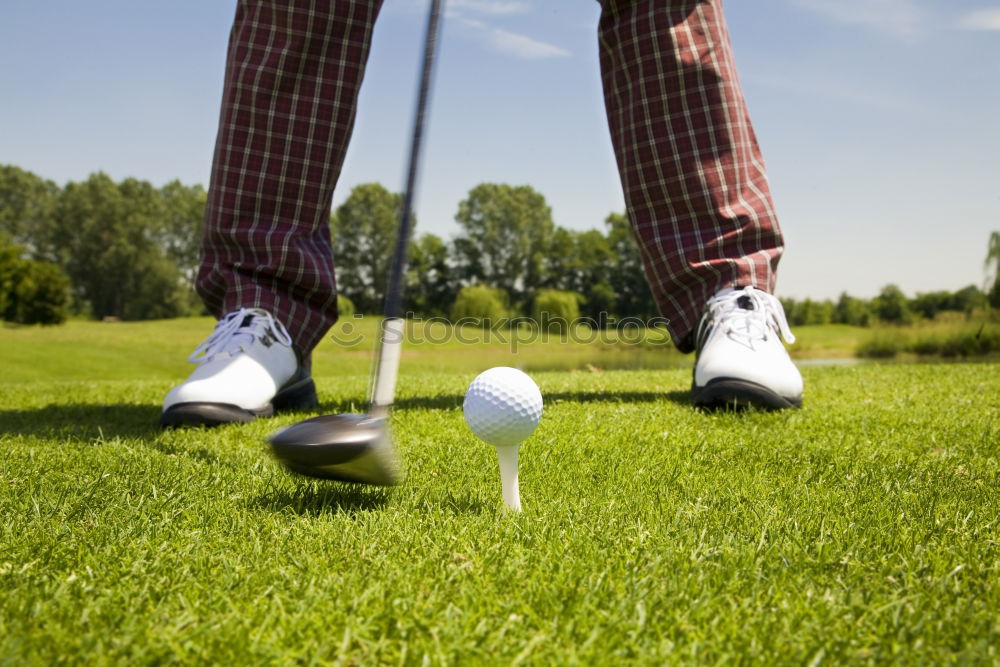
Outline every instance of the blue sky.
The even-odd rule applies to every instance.
[[[911,293],[983,283],[982,263],[990,230],[1000,230],[1000,2],[957,0],[730,0],[726,6],[739,70],[767,164],[788,246],[779,275],[778,294],[799,297],[835,297],[841,290],[869,297],[890,281]],[[15,164],[63,184],[102,169],[116,178],[135,176],[160,184],[173,179],[207,184],[218,113],[226,42],[235,4],[232,0],[174,0],[167,2],[41,0],[0,4],[0,163]],[[595,38],[599,7],[593,0],[450,0],[444,31],[418,204],[419,229],[447,237],[455,233],[454,212],[469,189],[483,181],[530,184],[546,196],[558,224],[577,229],[600,227],[608,212],[625,209],[604,117]],[[334,201],[338,204],[355,184],[377,181],[397,190],[402,182],[426,3],[415,0],[386,0],[376,33],[354,138]]]

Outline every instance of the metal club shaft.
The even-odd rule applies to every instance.
[[[420,156],[430,94],[441,14],[441,0],[431,0],[426,30],[418,96],[415,110],[403,204],[400,212],[396,244],[385,295],[384,316],[380,331],[380,343],[374,370],[370,395],[371,413],[376,416],[385,417],[393,401],[405,328],[403,304],[403,284],[407,260],[407,251],[412,231],[412,210],[415,199]]]

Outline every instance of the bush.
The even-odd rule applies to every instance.
[[[872,358],[885,359],[892,358],[905,349],[905,340],[898,333],[878,332],[860,344],[857,349],[856,353],[858,357],[865,358]]]
[[[0,314],[3,320],[20,324],[38,324],[49,325],[63,323],[67,317],[70,283],[68,277],[59,267],[51,263],[21,258],[22,250],[19,246],[7,243],[0,239]]]
[[[20,276],[14,288],[12,302],[8,306],[9,316],[4,316],[7,320],[22,324],[38,324],[49,325],[60,324],[66,320],[68,313],[68,302],[70,283],[65,273],[58,267],[51,263],[27,260],[22,263]]]
[[[857,351],[858,356],[872,358],[890,358],[901,352],[908,352],[923,356],[940,356],[945,358],[970,357],[1000,352],[1000,328],[994,327],[988,328],[984,325],[977,328],[970,328],[951,333],[927,333],[919,336],[913,341],[906,337],[886,332],[880,332],[860,345]]]
[[[940,354],[945,357],[964,357],[988,354],[992,352],[1000,351],[1000,330],[994,329],[988,331],[984,329],[974,330],[969,330],[950,335],[941,342]]]
[[[919,337],[911,347],[911,350],[918,355],[927,356],[936,355],[940,353],[942,348],[942,341],[940,336],[931,334]]]
[[[531,313],[532,319],[543,331],[562,335],[567,334],[571,323],[579,319],[580,313],[579,307],[582,297],[578,293],[551,289],[538,290],[535,296]]]
[[[463,287],[458,294],[452,308],[452,321],[456,323],[463,320],[467,322],[471,320],[481,326],[489,326],[509,317],[508,303],[506,294],[503,290],[480,285]]]
[[[355,305],[352,300],[341,294],[337,294],[337,307],[338,319],[350,318],[355,314],[356,310]]]

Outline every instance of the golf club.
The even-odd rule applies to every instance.
[[[420,152],[430,90],[440,17],[441,0],[431,0],[426,32],[423,60],[411,142],[403,205],[400,212],[397,240],[387,287],[379,347],[372,377],[369,413],[364,415],[346,414],[320,416],[292,425],[271,436],[269,440],[274,455],[290,470],[307,476],[377,485],[393,485],[400,482],[402,471],[391,439],[388,418],[394,395],[405,325],[402,294],[407,250],[412,228],[411,211],[414,201]]]

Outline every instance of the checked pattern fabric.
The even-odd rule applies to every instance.
[[[721,0],[603,0],[599,29],[600,59],[608,120],[632,229],[638,241],[650,287],[677,346],[686,351],[693,349],[693,332],[708,299],[723,287],[752,286],[773,293],[775,272],[783,246],[762,158],[737,77]]]
[[[219,318],[242,307],[266,309],[286,327],[301,354],[308,355],[336,320],[336,286],[329,223],[330,205],[354,124],[356,105],[380,0],[240,0],[230,38],[221,112],[203,233],[201,265],[195,287],[212,314]]]
[[[357,101],[380,0],[240,0],[230,39],[221,115],[204,228],[202,263],[195,286],[212,313],[219,317],[242,307],[266,309],[286,326],[301,353],[308,354],[336,320],[336,283],[328,223],[330,205],[353,126]],[[641,250],[651,289],[679,347],[686,349],[706,301],[724,286],[749,285],[771,292],[782,243],[763,164],[736,75],[720,0],[603,0],[599,36],[601,66],[608,119],[630,219]]]

